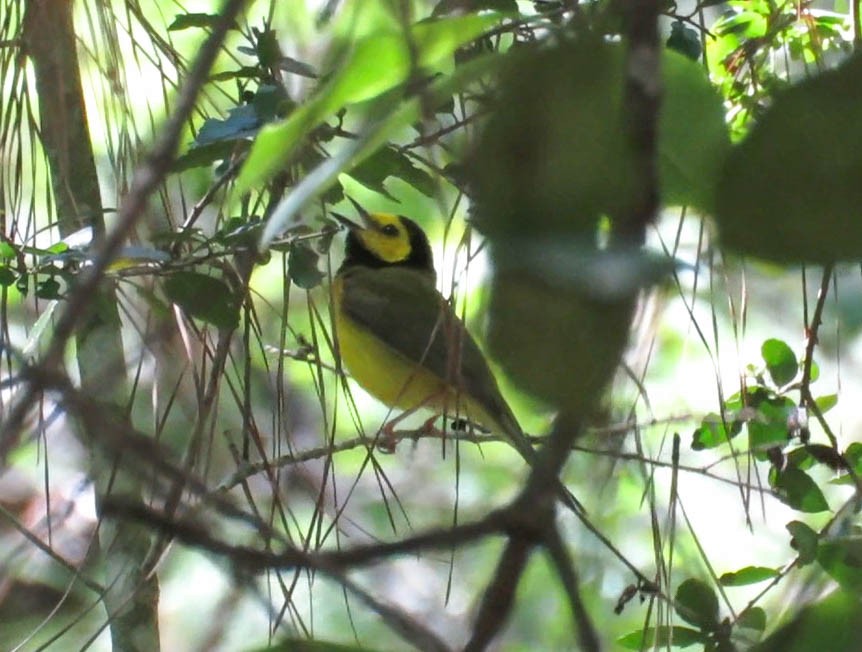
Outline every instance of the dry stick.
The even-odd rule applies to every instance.
[[[128,193],[119,208],[116,225],[97,248],[92,265],[82,272],[76,284],[72,287],[68,301],[56,324],[54,333],[47,351],[38,365],[42,371],[48,371],[61,366],[66,345],[96,294],[96,290],[108,266],[116,257],[128,235],[143,214],[150,196],[164,180],[174,159],[182,130],[192,112],[200,89],[206,80],[227,32],[244,4],[244,0],[226,0],[220,12],[221,17],[204,43],[178,95],[176,107],[160,131],[155,146],[136,171]],[[16,400],[0,433],[0,465],[4,462],[34,400],[41,388],[31,381]]]

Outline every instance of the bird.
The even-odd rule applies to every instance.
[[[438,414],[484,427],[501,436],[531,465],[535,462],[536,452],[505,399],[482,351],[450,304],[437,289],[433,255],[427,236],[418,224],[409,218],[395,214],[369,212],[348,196],[359,215],[361,224],[334,212],[333,217],[347,229],[343,261],[333,280],[332,291],[335,327],[341,360],[355,381],[370,394],[389,407],[403,411],[403,416],[424,408]]]

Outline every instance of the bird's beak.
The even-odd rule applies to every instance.
[[[338,213],[331,212],[330,215],[332,217],[341,225],[349,230],[360,230],[362,227],[346,217]]]
[[[356,211],[359,215],[362,221],[363,225],[358,224],[343,215],[335,213],[330,214],[343,226],[350,230],[360,230],[364,228],[374,228],[375,224],[371,218],[370,213],[351,197],[346,194],[346,197],[353,205]]]

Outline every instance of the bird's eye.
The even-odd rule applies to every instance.
[[[384,235],[389,236],[396,236],[400,233],[397,228],[394,224],[388,224],[383,226],[381,230]]]

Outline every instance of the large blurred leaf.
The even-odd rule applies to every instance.
[[[833,537],[820,542],[817,554],[817,560],[821,567],[845,590],[859,596],[862,592],[862,537],[857,533],[853,536]]]
[[[687,205],[711,214],[714,210],[716,190],[722,167],[731,148],[721,98],[710,82],[702,66],[681,54],[667,50],[662,58],[664,93],[660,110],[658,151],[661,200],[664,205]]]
[[[777,97],[772,107],[727,160],[719,190],[716,217],[721,240],[725,246],[740,252],[784,263],[825,262],[846,259],[862,259],[862,126],[862,56],[856,55],[839,68],[796,85]]]
[[[789,622],[760,643],[751,648],[750,652],[858,652],[860,644],[860,631],[862,631],[862,604],[858,596],[842,591],[837,591],[819,602],[805,607]]]
[[[777,577],[780,571],[772,568],[764,567],[749,566],[737,571],[722,574],[719,578],[719,582],[724,586],[743,586],[760,582]]]
[[[499,21],[499,15],[498,14],[470,15],[426,21],[412,26],[407,34],[391,30],[369,35],[356,43],[346,59],[317,93],[282,122],[265,127],[258,136],[237,180],[237,190],[241,193],[268,179],[288,162],[299,142],[310,130],[345,106],[374,98],[404,82],[413,71],[414,65],[420,72],[437,66],[460,46],[476,37]]]
[[[624,46],[591,39],[551,47],[523,48],[508,55],[508,65],[501,78],[498,106],[488,123],[471,162],[478,200],[477,225],[489,235],[522,234],[524,221],[540,234],[593,237],[598,216],[626,214],[634,198],[637,179],[622,114]],[[663,101],[659,115],[658,142],[660,189],[664,204],[687,204],[706,211],[712,210],[715,185],[729,145],[721,101],[700,66],[678,53],[665,51],[662,57]]]

